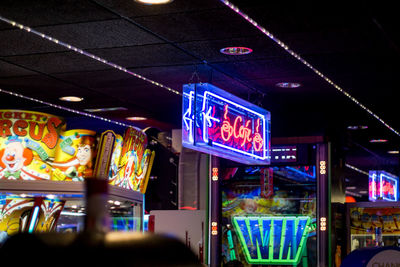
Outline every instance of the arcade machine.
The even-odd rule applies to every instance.
[[[327,253],[327,247],[320,243],[321,232],[327,232],[326,216],[319,216],[319,212],[324,212],[318,205],[324,199],[318,197],[321,191],[318,187],[321,169],[317,167],[317,161],[316,157],[319,147],[316,143],[271,146],[271,166],[244,166],[236,165],[231,162],[221,162],[222,220],[222,262],[227,263],[234,261],[240,261],[244,266],[257,265],[326,266],[321,264],[323,252]]]
[[[98,132],[94,129],[74,129],[68,128],[68,121],[61,117],[50,114],[32,111],[18,110],[0,110],[0,244],[4,242],[8,237],[20,232],[46,232],[50,231],[65,232],[78,232],[82,230],[85,212],[84,195],[84,179],[107,179],[109,184],[109,199],[110,229],[117,231],[140,231],[143,226],[143,195],[146,190],[147,183],[154,158],[154,153],[147,148],[147,136],[141,130],[133,128],[126,128],[121,135],[109,130]],[[83,121],[82,125],[89,125]]]
[[[399,189],[398,190],[399,179],[397,176],[382,170],[369,170],[369,202],[363,202],[347,203],[347,228],[347,253],[363,248],[369,247],[400,246],[400,205],[398,201]]]
[[[226,92],[210,84],[184,84],[183,92],[182,145],[187,148],[210,154],[209,168],[208,231],[208,264],[213,267],[228,264],[240,264],[244,266],[261,265],[322,266],[330,266],[329,256],[330,210],[330,194],[329,189],[330,181],[329,144],[323,142],[322,138],[296,138],[291,141],[279,142],[279,146],[271,147],[270,134],[270,113],[263,109]]]

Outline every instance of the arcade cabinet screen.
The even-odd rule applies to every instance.
[[[224,169],[222,179],[222,246],[224,263],[239,261],[245,266],[251,266],[252,264],[265,265],[316,266],[316,176],[316,166],[257,167],[241,167]]]

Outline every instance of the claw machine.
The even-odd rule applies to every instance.
[[[301,267],[316,266],[329,266],[328,259],[329,244],[327,234],[329,230],[327,223],[329,215],[328,183],[320,184],[327,172],[327,163],[321,164],[321,160],[318,155],[321,151],[323,144],[310,143],[306,144],[297,143],[286,145],[272,145],[271,152],[271,164],[267,166],[242,166],[226,163],[224,169],[221,162],[221,181],[222,251],[222,262],[228,265],[234,262],[240,262],[245,266],[297,266]]]

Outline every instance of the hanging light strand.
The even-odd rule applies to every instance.
[[[4,93],[13,96],[45,105],[58,109],[76,114],[83,116],[89,117],[95,119],[101,120],[110,123],[115,124],[121,126],[134,128],[140,130],[140,129],[132,125],[130,125],[120,122],[109,119],[95,115],[76,110],[62,106],[54,104],[34,98],[30,97],[20,94],[6,90],[0,88],[0,93]]]
[[[298,60],[307,67],[331,85],[337,90],[343,94],[360,107],[368,113],[386,127],[398,136],[400,136],[400,133],[392,127],[377,115],[342,88],[313,66],[303,58],[297,53],[290,49],[288,45],[283,42],[275,36],[270,32],[260,25],[246,14],[241,11],[238,7],[226,0],[219,0],[232,10],[242,17],[269,38],[280,46],[287,52],[292,56]]]
[[[56,39],[50,36],[35,30],[31,28],[1,16],[0,15],[0,20],[8,24],[25,31],[36,35],[47,40],[52,42],[57,45],[62,46],[66,48],[71,51],[78,53],[91,58],[99,62],[124,72],[130,75],[145,81],[159,87],[167,90],[177,95],[181,95],[182,94],[178,91],[160,83],[152,80],[141,75],[131,71],[126,68],[112,62],[106,60],[93,54],[74,46]]]

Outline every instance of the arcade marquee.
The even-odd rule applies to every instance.
[[[83,200],[84,192],[83,183],[84,179],[107,179],[109,184],[109,199],[112,229],[117,230],[138,230],[142,228],[143,199],[155,154],[147,146],[147,135],[139,129],[128,127],[122,134],[118,134],[111,130],[100,132],[90,129],[68,129],[68,123],[64,118],[49,114],[32,111],[18,110],[0,110],[0,243],[9,236],[22,231],[34,232],[61,231],[78,231],[82,229],[83,218],[85,211]]]

